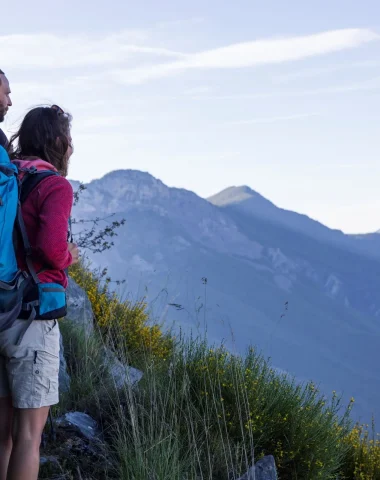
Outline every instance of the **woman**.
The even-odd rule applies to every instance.
[[[0,480],[37,480],[39,468],[39,452],[41,437],[51,405],[58,404],[59,340],[59,328],[57,320],[34,320],[28,325],[26,320],[18,319],[4,332],[0,334]],[[32,265],[42,283],[54,283],[66,288],[68,283],[66,269],[78,260],[78,249],[75,244],[68,243],[68,226],[73,200],[72,186],[66,179],[70,157],[73,151],[70,129],[72,118],[56,105],[49,107],[33,108],[25,117],[18,132],[11,139],[9,149],[11,159],[20,169],[34,167],[38,170],[50,170],[56,173],[43,179],[29,194],[22,205],[22,214],[32,251]],[[19,241],[17,252],[18,266],[28,272],[23,249]]]

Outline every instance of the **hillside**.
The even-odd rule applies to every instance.
[[[117,171],[89,184],[74,212],[75,217],[87,219],[114,213],[118,219],[125,218],[126,222],[115,239],[115,248],[100,255],[91,256],[96,266],[108,266],[111,276],[116,279],[125,279],[124,292],[134,298],[147,295],[152,315],[157,319],[165,319],[169,325],[173,321],[186,330],[207,328],[210,341],[223,340],[229,348],[243,352],[249,343],[255,344],[266,356],[270,356],[276,367],[294,374],[301,380],[312,379],[327,392],[334,390],[345,393],[345,398],[356,397],[356,414],[368,420],[373,412],[380,418],[380,392],[378,388],[380,374],[376,366],[377,348],[380,331],[378,316],[380,312],[380,261],[355,248],[352,238],[331,230],[303,216],[279,209],[259,195],[252,212],[252,190],[241,189],[228,198],[205,200],[186,190],[169,188],[149,174],[135,171]]]

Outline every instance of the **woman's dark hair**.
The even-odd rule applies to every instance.
[[[9,145],[8,149],[11,159],[21,159],[31,157],[37,157],[48,162],[54,166],[62,176],[67,176],[68,164],[69,160],[67,153],[70,143],[69,138],[72,116],[58,109],[53,107],[37,107],[29,111],[23,120],[17,133],[12,136]]]

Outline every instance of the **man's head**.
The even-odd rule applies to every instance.
[[[10,97],[11,91],[10,89],[8,80],[5,75],[3,71],[0,68],[0,122],[2,122],[7,112],[9,107],[13,105],[12,104]]]

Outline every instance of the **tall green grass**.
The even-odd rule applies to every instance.
[[[320,394],[313,384],[299,385],[285,375],[278,375],[265,359],[250,349],[245,357],[232,355],[221,346],[210,348],[205,340],[197,338],[178,339],[171,356],[164,361],[145,352],[144,376],[137,389],[127,385],[121,391],[116,389],[99,353],[104,345],[100,335],[87,338],[75,328],[64,328],[65,344],[70,346],[67,352],[73,387],[61,407],[86,411],[95,416],[105,429],[109,450],[119,468],[119,479],[223,479],[237,478],[248,470],[254,461],[269,453],[275,456],[281,479],[335,479],[344,468],[351,446],[347,441],[353,429],[347,413],[342,416],[339,400],[334,396],[329,401]],[[119,356],[127,363],[134,363],[126,351],[118,351]],[[357,479],[349,473],[344,478]]]
[[[337,397],[328,401],[318,393],[313,384],[301,386],[285,376],[278,376],[261,356],[250,350],[244,358],[230,354],[222,347],[209,348],[206,341],[197,339],[179,341],[171,358],[165,363],[152,359],[146,367],[144,379],[137,390],[127,392],[116,434],[118,449],[123,467],[123,478],[149,478],[154,471],[168,472],[175,464],[175,471],[157,478],[184,478],[184,472],[188,472],[189,478],[222,479],[236,478],[246,472],[254,461],[268,454],[274,454],[282,479],[294,479],[335,478],[349,449],[343,440],[352,429],[348,415],[340,416],[340,405]],[[167,456],[161,455],[164,445]],[[182,477],[174,472],[181,471]]]
[[[380,445],[377,437],[371,438],[367,430],[353,424],[349,416],[354,403],[344,406],[334,393],[329,399],[322,395],[312,382],[301,385],[288,376],[276,372],[267,360],[250,347],[243,356],[232,354],[221,345],[210,346],[205,338],[172,338],[168,342],[168,334],[158,334],[153,325],[146,329],[141,321],[138,328],[144,332],[140,342],[132,321],[133,343],[128,336],[128,305],[124,302],[119,332],[118,327],[117,308],[113,309],[112,334],[101,325],[92,336],[88,337],[65,321],[62,326],[71,378],[71,391],[63,397],[60,410],[76,409],[88,412],[98,420],[103,429],[108,451],[117,470],[115,478],[122,480],[206,479],[231,480],[243,475],[255,461],[268,454],[274,455],[281,480],[380,480]],[[126,364],[140,367],[144,375],[137,388],[127,385],[120,390],[116,388],[104,359],[104,346],[114,349],[118,358]],[[103,309],[107,303],[107,293],[98,278],[86,276],[86,282],[90,282],[93,301],[101,300]]]

